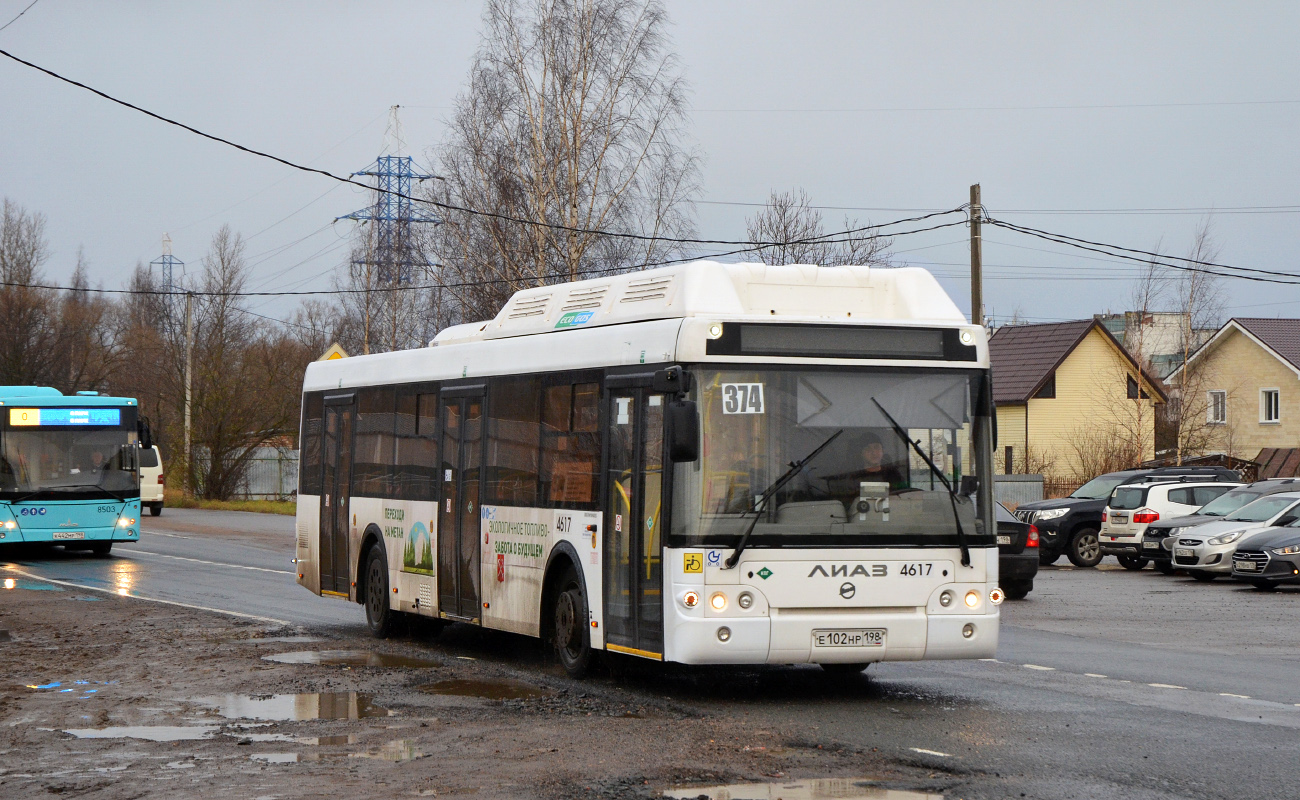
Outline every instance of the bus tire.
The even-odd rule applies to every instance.
[[[844,676],[856,675],[867,669],[870,665],[869,661],[868,663],[821,663],[820,666],[823,671],[829,675]]]
[[[386,638],[391,634],[395,620],[395,613],[389,608],[389,594],[387,562],[382,547],[374,546],[368,550],[365,571],[366,580],[363,600],[368,625],[373,636],[381,639]]]
[[[88,549],[94,556],[103,558],[110,555],[113,542],[109,541],[107,542],[96,542],[91,544]]]
[[[555,652],[562,666],[571,678],[578,679],[585,677],[590,670],[594,658],[587,622],[585,594],[576,572],[570,568],[563,573],[556,586],[552,611],[552,630]]]

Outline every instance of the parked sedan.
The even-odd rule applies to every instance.
[[[1174,566],[1186,569],[1193,578],[1203,581],[1213,580],[1220,575],[1233,574],[1232,556],[1240,542],[1246,537],[1274,526],[1285,525],[1300,519],[1300,492],[1288,492],[1263,497],[1246,505],[1219,521],[1197,527],[1190,533],[1171,537]]]
[[[1300,529],[1293,525],[1255,533],[1233,556],[1233,567],[1232,576],[1237,579],[1248,581],[1258,589],[1271,590],[1284,583],[1300,583]]]
[[[1292,478],[1261,480],[1246,486],[1233,489],[1189,515],[1160,520],[1148,526],[1144,534],[1142,544],[1144,557],[1151,559],[1155,569],[1165,574],[1172,574],[1176,569],[1172,560],[1172,541],[1170,537],[1191,533],[1199,526],[1220,520],[1262,496],[1300,490],[1300,480]]]
[[[1000,585],[1009,600],[1024,599],[1033,587],[1033,581],[1039,566],[1039,535],[1035,526],[1020,521],[998,502],[995,506],[997,526],[997,539],[999,550],[999,573]]]

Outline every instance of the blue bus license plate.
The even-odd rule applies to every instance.
[[[850,629],[846,630],[813,630],[813,643],[815,647],[883,647],[886,629]]]

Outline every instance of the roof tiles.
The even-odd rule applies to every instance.
[[[997,329],[989,341],[990,357],[993,374],[994,404],[1027,402],[1091,328],[1098,323],[1090,319],[1058,323],[1006,326]]]

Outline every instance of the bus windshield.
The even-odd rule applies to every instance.
[[[0,498],[12,502],[22,499],[84,499],[110,497],[121,499],[138,496],[139,486],[136,431],[123,428],[59,428],[44,427],[27,429],[7,428],[0,436]]]
[[[694,463],[676,465],[672,538],[677,546],[732,545],[758,515],[749,546],[809,545],[844,546],[957,545],[958,524],[971,544],[992,545],[991,526],[975,509],[991,509],[991,492],[980,478],[980,464],[991,458],[988,416],[977,416],[985,376],[973,370],[750,368],[713,369],[702,366],[694,369],[702,432],[702,457]],[[774,480],[829,440],[829,444],[812,457],[795,478],[769,498],[763,496]]]

